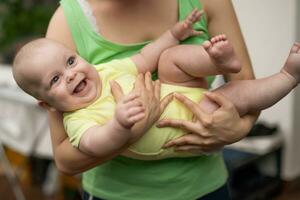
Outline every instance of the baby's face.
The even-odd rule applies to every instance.
[[[43,56],[38,61],[40,66],[42,66],[35,75],[36,76],[41,77],[40,81],[40,89],[39,93],[44,101],[60,111],[73,111],[87,106],[97,99],[100,94],[101,85],[98,73],[94,67],[88,63],[75,53],[61,45],[52,45],[43,52]]]

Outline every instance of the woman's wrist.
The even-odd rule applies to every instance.
[[[240,133],[241,133],[237,139],[238,142],[240,140],[247,136],[254,124],[258,117],[260,113],[258,112],[256,113],[251,113],[246,115],[242,117],[241,118],[240,126],[239,130],[241,130]]]

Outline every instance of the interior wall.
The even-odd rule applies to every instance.
[[[233,0],[234,5],[250,55],[257,79],[263,77],[270,75],[279,71],[284,64],[292,44],[296,40],[297,30],[296,24],[299,17],[296,10],[299,10],[299,2],[296,0],[253,0],[249,1]],[[300,108],[296,108],[296,101],[300,102],[300,92],[298,88],[274,106],[262,112],[259,120],[272,124],[279,124],[285,139],[285,149],[283,157],[283,166],[282,177],[285,179],[292,179],[300,175],[300,159],[299,155],[300,151],[300,135],[296,133],[300,131],[300,123],[295,121],[294,118],[299,119],[300,115]]]
[[[300,158],[299,154],[300,150],[300,107],[300,87],[298,86],[295,90],[294,95],[295,93],[293,104],[293,137],[289,139],[291,144],[290,152],[294,152],[294,156],[288,157],[288,163],[292,163],[289,165],[287,165],[287,170],[289,170],[293,172],[287,174],[293,177],[294,173],[299,176],[300,172]],[[296,11],[296,37],[296,41],[300,42],[300,1],[296,1],[296,7],[295,5]],[[295,171],[294,169],[294,165],[296,169]]]

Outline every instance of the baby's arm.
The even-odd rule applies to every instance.
[[[167,31],[155,41],[150,43],[143,48],[140,53],[133,56],[132,57],[133,62],[136,64],[139,73],[144,73],[148,71],[152,72],[156,70],[158,64],[158,60],[162,52],[168,48],[177,45],[180,41],[185,39],[189,37],[201,34],[201,32],[193,29],[193,24],[198,21],[202,17],[203,12],[196,9],[192,11],[192,13],[187,16],[185,20],[177,23],[170,29]]]
[[[83,135],[80,140],[79,149],[85,153],[98,157],[111,155],[125,146],[128,145],[132,137],[132,132],[131,127],[137,122],[141,120],[144,116],[144,109],[141,102],[138,99],[139,95],[134,93],[130,93],[117,103],[115,114],[112,120],[102,126],[98,125],[92,127],[87,130]]]
[[[291,49],[290,53],[284,66],[282,70],[276,74],[263,78],[252,80],[244,80],[232,81],[227,83],[212,92],[219,92],[230,100],[235,106],[239,112],[240,116],[246,115],[246,113],[258,111],[265,109],[275,104],[290,92],[298,84],[300,75],[300,43],[295,43]],[[200,104],[203,110],[210,113],[219,107],[207,98],[204,98]]]

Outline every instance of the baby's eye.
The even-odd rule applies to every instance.
[[[53,77],[50,82],[50,86],[51,86],[57,82],[58,82],[59,78],[59,76],[57,75]]]
[[[73,65],[75,61],[75,57],[74,56],[70,56],[72,57],[69,57],[67,61],[67,65],[69,66]]]

